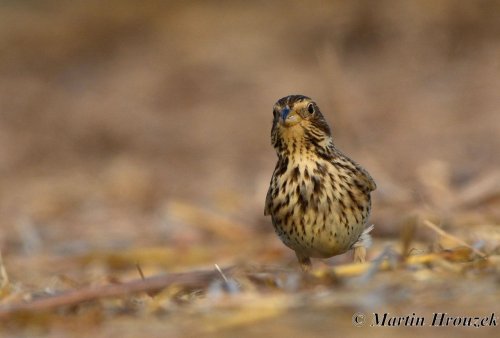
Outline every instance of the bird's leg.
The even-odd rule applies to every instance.
[[[366,260],[366,248],[363,246],[356,246],[354,249],[354,262],[357,263],[364,263]]]
[[[295,251],[298,260],[301,267],[304,272],[310,271],[312,267],[312,264],[310,258],[301,254],[296,251],[296,253]]]
[[[357,263],[364,263],[366,260],[366,255],[367,249],[365,249],[371,245],[371,237],[370,232],[373,230],[374,226],[372,225],[365,229],[358,239],[358,241],[353,245],[354,253],[354,262]]]

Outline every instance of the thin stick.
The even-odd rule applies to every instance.
[[[224,280],[227,285],[229,282],[228,278],[226,277],[224,273],[221,269],[218,264],[214,264],[216,269],[220,274]]]
[[[88,287],[73,291],[66,292],[52,296],[36,299],[30,302],[12,305],[4,307],[0,307],[0,320],[16,313],[27,311],[44,311],[54,309],[59,307],[78,304],[83,302],[97,300],[97,299],[123,296],[141,292],[152,292],[161,290],[171,285],[176,284],[191,288],[199,288],[203,287],[213,279],[218,277],[221,272],[212,270],[207,271],[198,271],[157,276],[132,281],[120,284],[112,284],[94,287]],[[228,268],[224,271],[228,272],[232,268]]]
[[[427,220],[424,220],[424,225],[425,225],[437,233],[442,236],[450,239],[470,249],[477,254],[482,258],[485,258],[486,256],[487,255],[470,245],[461,239],[457,237],[446,232],[431,222]]]
[[[4,266],[1,251],[0,254],[0,290],[9,285],[9,279],[6,270]]]
[[[145,278],[143,271],[139,263],[136,263],[136,267],[140,276],[143,281]]]

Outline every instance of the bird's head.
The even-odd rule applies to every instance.
[[[331,142],[331,131],[319,108],[315,102],[308,97],[301,95],[291,95],[282,98],[276,102],[273,108],[273,124],[271,133],[273,146],[279,151],[288,147],[293,143],[297,146],[311,142],[311,146],[319,145],[324,146],[326,142]]]

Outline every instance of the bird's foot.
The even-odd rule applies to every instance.
[[[312,263],[310,258],[306,256],[304,256],[296,252],[296,255],[300,265],[303,272],[307,272],[311,271],[312,267]]]

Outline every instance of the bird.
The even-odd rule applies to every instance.
[[[311,258],[327,258],[344,253],[352,249],[354,253],[354,262],[364,262],[366,258],[366,249],[371,242],[370,232],[374,226],[367,226],[367,221],[371,211],[371,192],[376,189],[376,183],[366,170],[339,150],[334,143],[331,130],[315,101],[305,95],[289,95],[278,100],[273,106],[273,119],[271,131],[271,141],[278,158],[266,197],[264,215],[270,215],[275,232],[286,246],[295,251],[299,263],[303,271],[309,271],[312,267]]]

